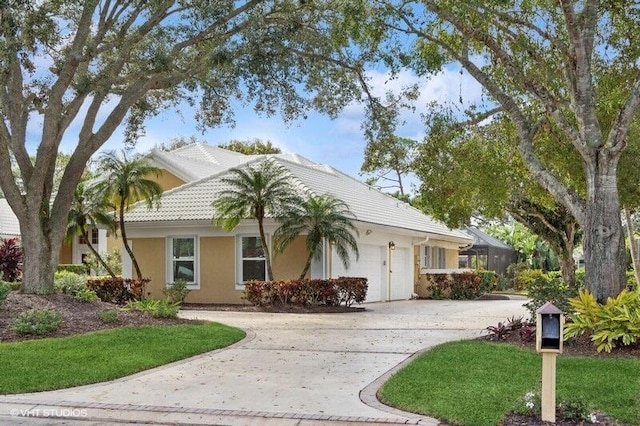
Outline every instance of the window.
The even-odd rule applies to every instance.
[[[264,281],[266,278],[266,259],[263,247],[259,236],[239,236],[237,242],[239,254],[238,258],[240,263],[238,266],[238,283],[241,289],[244,283],[251,280],[257,280]]]
[[[446,269],[446,248],[437,247],[423,246],[422,268],[427,269]]]
[[[167,252],[170,258],[168,263],[167,278],[167,283],[172,283],[182,279],[191,287],[198,287],[197,280],[198,276],[197,272],[197,241],[196,237],[171,237],[167,239]]]
[[[97,245],[99,242],[99,233],[97,228],[92,228],[89,233],[88,232],[91,242],[92,245]],[[79,244],[87,245],[87,241],[84,236],[84,235],[80,235],[79,238]]]

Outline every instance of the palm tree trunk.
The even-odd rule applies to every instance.
[[[142,279],[142,275],[138,264],[134,254],[128,243],[124,222],[124,214],[125,206],[124,201],[120,203],[119,219],[121,235],[125,249],[130,257],[136,273],[137,279],[140,280]]]
[[[299,278],[301,280],[303,280],[308,272],[312,263],[313,253],[309,253],[309,255],[306,262],[303,270]]]
[[[111,277],[115,278],[116,276],[115,274],[109,266],[104,260],[99,253],[94,247],[91,243],[88,233],[84,228],[82,231],[82,235],[85,240],[87,245],[90,250],[94,255],[98,261],[105,269],[109,274]]]
[[[271,262],[270,251],[268,245],[266,241],[263,223],[263,219],[259,217],[258,221],[260,238],[266,261],[267,267],[267,273],[269,282],[274,280]]]

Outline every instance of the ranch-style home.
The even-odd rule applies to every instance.
[[[212,225],[214,214],[212,203],[217,194],[227,188],[222,179],[230,174],[230,169],[256,166],[265,161],[273,161],[287,169],[293,183],[304,193],[320,195],[328,193],[344,201],[357,219],[359,259],[352,255],[350,269],[345,269],[328,241],[324,247],[322,259],[311,264],[310,278],[326,278],[344,276],[367,277],[369,286],[366,302],[409,299],[427,273],[450,271],[458,268],[458,252],[474,243],[472,237],[462,231],[449,229],[418,210],[355,179],[329,166],[315,163],[299,155],[287,154],[249,156],[204,144],[194,144],[169,152],[153,150],[148,159],[163,172],[158,180],[165,191],[158,209],[149,209],[142,203],[133,206],[126,216],[127,234],[143,275],[152,280],[146,289],[155,297],[161,297],[165,286],[179,279],[186,280],[191,291],[186,302],[199,303],[242,304],[244,283],[252,279],[266,279],[266,262],[260,247],[257,222],[250,219],[244,220],[231,233]],[[274,279],[293,279],[300,275],[307,255],[303,235],[283,253],[273,258]],[[265,222],[267,244],[271,244],[271,237],[279,225],[269,217]],[[124,257],[123,274],[131,277],[132,269],[130,259]]]

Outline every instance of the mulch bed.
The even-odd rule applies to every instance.
[[[6,342],[28,340],[49,337],[61,337],[126,326],[167,325],[194,322],[190,320],[176,318],[157,318],[139,311],[132,311],[122,310],[119,306],[102,302],[83,302],[65,294],[41,295],[22,294],[18,292],[11,292],[8,296],[0,310],[0,342]],[[57,311],[61,314],[62,322],[57,330],[44,336],[29,335],[25,336],[18,336],[11,331],[8,326],[16,315],[31,309],[52,309]],[[109,309],[117,309],[119,313],[118,320],[112,323],[105,323],[97,316],[101,312]]]

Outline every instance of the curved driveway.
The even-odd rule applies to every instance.
[[[246,329],[247,338],[231,347],[151,370],[111,382],[58,391],[0,397],[0,421],[9,409],[24,408],[43,410],[47,408],[65,408],[80,421],[137,421],[154,423],[223,424],[241,425],[250,424],[317,425],[336,422],[369,423],[438,424],[436,420],[399,412],[375,401],[375,392],[386,376],[415,353],[447,341],[477,337],[485,327],[512,316],[526,315],[522,300],[463,301],[416,301],[366,304],[363,312],[339,314],[283,314],[216,311],[183,311],[180,316],[216,321]]]

